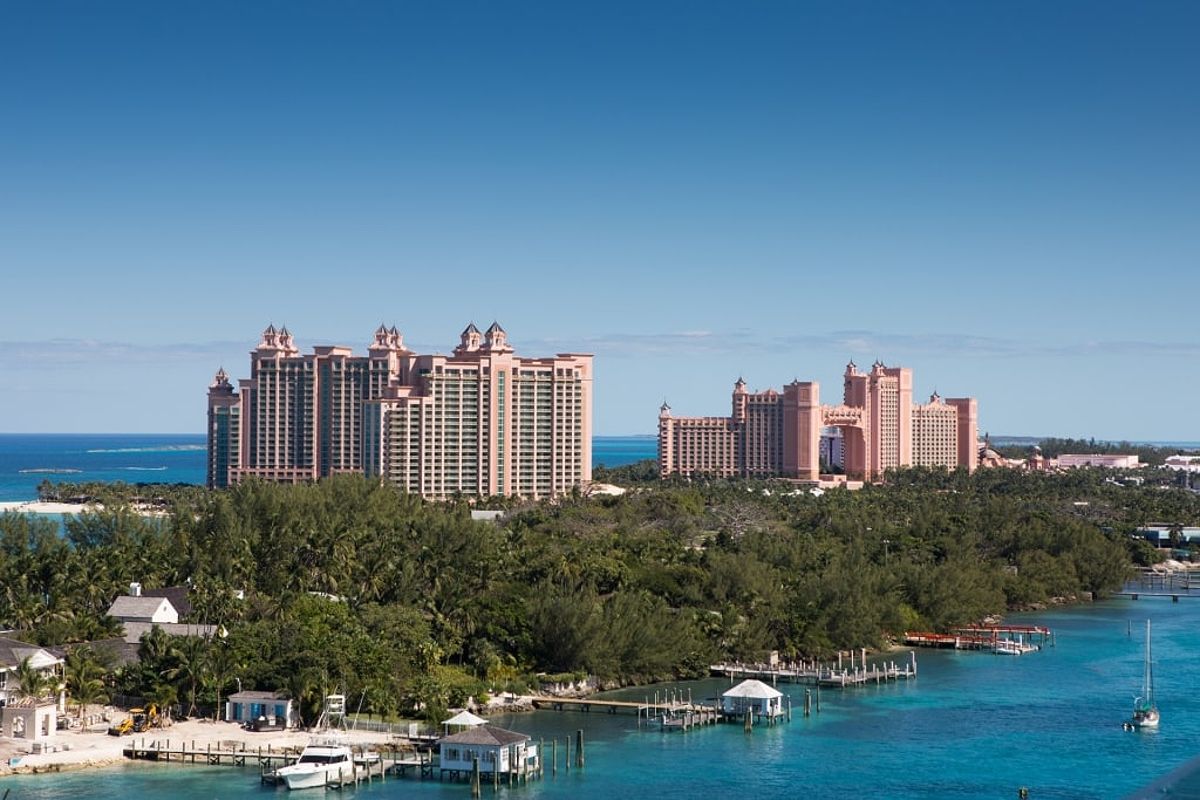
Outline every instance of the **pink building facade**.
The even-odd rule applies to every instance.
[[[890,368],[878,361],[865,373],[851,361],[843,375],[843,403],[822,406],[817,382],[792,382],[781,392],[772,389],[752,394],[740,378],[734,386],[731,417],[675,417],[666,403],[659,412],[659,474],[759,477],[777,476],[812,481],[819,479],[822,428],[839,428],[846,475],[876,481],[889,469],[918,465],[974,470],[977,466],[977,404],[974,398],[943,399],[935,393],[928,404],[913,404],[912,371],[907,368]]]
[[[209,428],[208,485],[219,488],[250,478],[288,482],[310,481],[338,473],[361,473],[386,479],[403,490],[434,499],[458,495],[516,495],[536,498],[556,496],[591,481],[592,355],[562,354],[548,358],[518,358],[498,323],[481,333],[473,324],[464,330],[452,355],[419,355],[406,348],[397,329],[380,326],[364,358],[343,347],[316,346],[311,354],[300,354],[287,330],[269,327],[251,355],[251,376],[234,389],[222,369],[209,387]]]

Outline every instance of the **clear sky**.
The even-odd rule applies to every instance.
[[[596,433],[652,433],[664,397],[679,414],[727,413],[732,382],[741,374],[754,390],[814,378],[833,403],[848,359],[913,367],[917,395],[978,396],[982,432],[1200,441],[1200,90],[1200,2],[702,2],[288,2],[7,0],[0,16],[0,431],[203,431],[206,388],[217,366],[245,378],[249,352],[267,323],[287,324],[304,350],[318,343],[365,347],[378,323],[396,324],[415,350],[448,352],[467,322],[501,321],[520,354],[594,351]]]

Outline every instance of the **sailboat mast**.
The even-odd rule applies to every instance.
[[[1151,623],[1148,618],[1146,625],[1146,641],[1143,694],[1146,699],[1147,704],[1152,708],[1154,704],[1153,687],[1152,666]]]

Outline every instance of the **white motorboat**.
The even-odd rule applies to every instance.
[[[995,640],[993,646],[993,652],[998,655],[1021,655],[1041,649],[1037,645],[1030,643],[1026,643],[1022,637],[1017,639],[1001,638]]]
[[[314,742],[305,747],[296,763],[280,768],[275,772],[278,778],[284,781],[289,789],[323,788],[331,781],[337,781],[343,776],[348,779],[354,772],[353,754],[349,746],[334,742]]]
[[[1160,715],[1155,702],[1154,696],[1151,645],[1151,622],[1147,619],[1146,626],[1146,632],[1143,685],[1141,695],[1135,699],[1133,715],[1130,724],[1135,728],[1157,728],[1160,721]]]

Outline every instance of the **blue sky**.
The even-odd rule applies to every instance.
[[[1199,4],[1192,2],[602,2],[29,2],[0,3],[0,431],[202,431],[205,388],[218,365],[239,378],[266,323],[287,324],[301,344],[365,345],[379,321],[397,325],[415,349],[448,352],[465,323],[501,321],[519,352],[594,351],[596,432],[651,433],[663,398],[680,414],[724,413],[739,374],[755,389],[814,378],[833,403],[846,360],[912,366],[918,394],[977,395],[982,429],[994,433],[1199,441],[1200,118]]]

